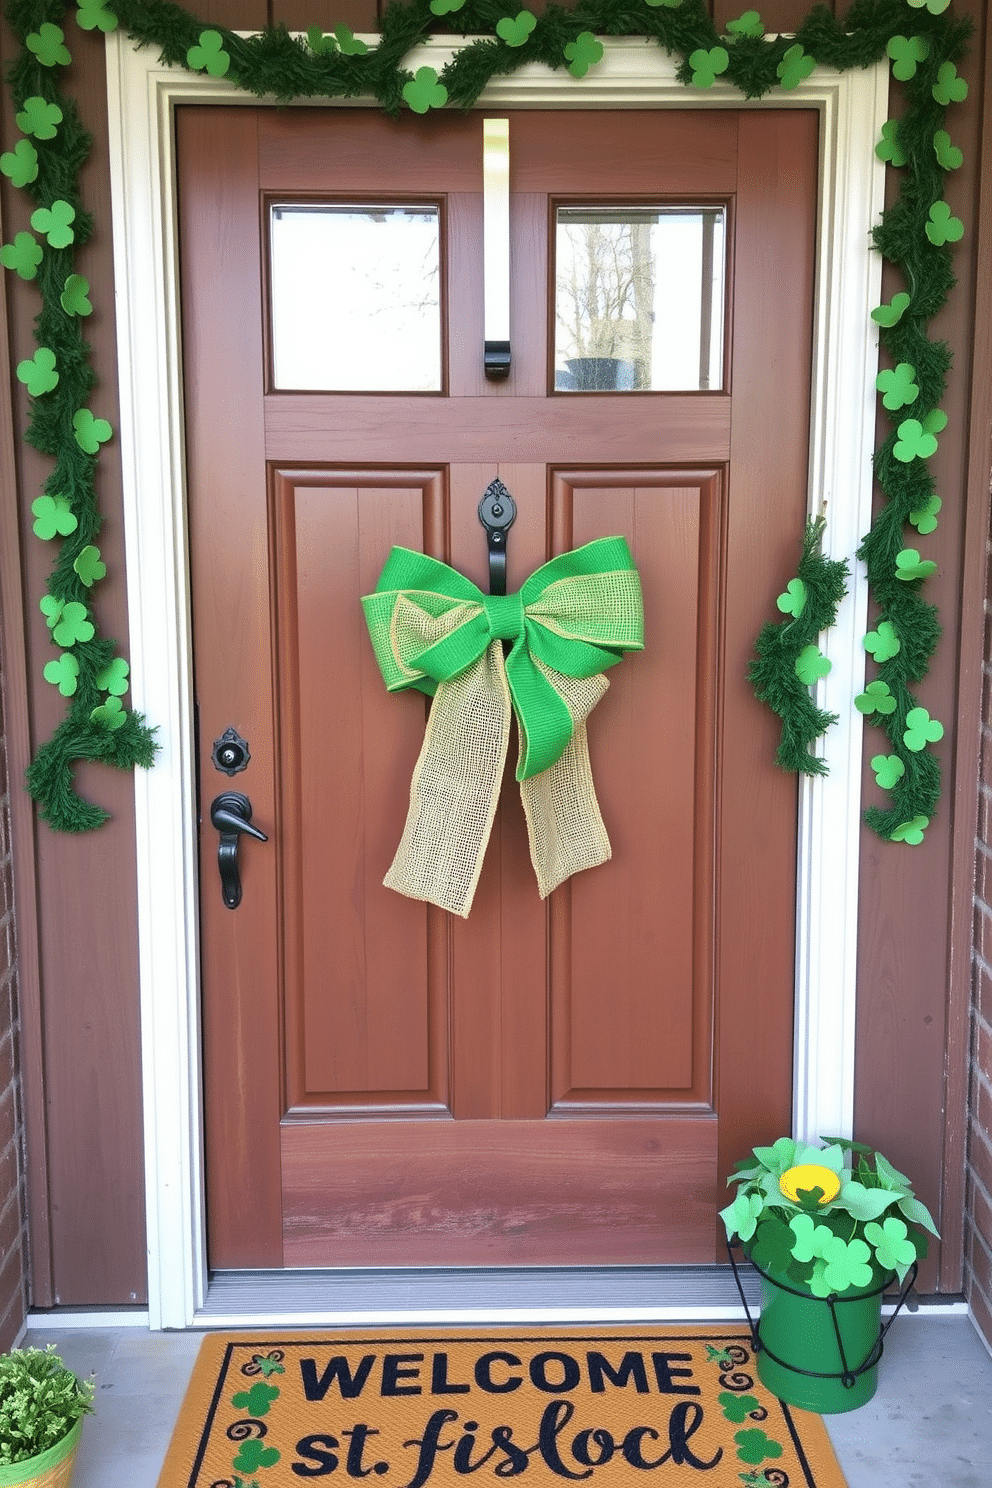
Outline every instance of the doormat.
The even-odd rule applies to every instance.
[[[203,1343],[158,1484],[160,1488],[298,1488],[309,1481],[365,1479],[380,1488],[449,1488],[456,1484],[495,1485],[505,1479],[522,1479],[521,1488],[544,1488],[582,1482],[593,1488],[666,1488],[697,1483],[708,1488],[845,1488],[821,1417],[779,1403],[758,1381],[750,1336],[742,1327],[660,1327],[650,1328],[372,1330],[207,1335]]]

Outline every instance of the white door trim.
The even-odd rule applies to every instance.
[[[160,750],[154,769],[135,771],[139,953],[149,1268],[149,1317],[152,1328],[187,1328],[204,1299],[207,1283],[202,1168],[195,782],[172,110],[180,103],[258,102],[221,80],[170,68],[117,32],[107,37],[108,89],[131,669],[133,703],[158,730]],[[796,89],[749,104],[727,85],[704,91],[677,84],[674,64],[650,41],[607,40],[604,61],[582,81],[532,65],[491,85],[481,100],[487,108],[817,107],[821,114],[821,165],[809,506],[828,510],[827,543],[830,555],[850,557],[870,524],[877,342],[868,312],[880,295],[881,262],[867,247],[883,205],[884,168],[873,154],[889,99],[887,65],[840,74],[821,68]],[[794,1128],[797,1135],[850,1134],[853,1116],[859,818],[861,805],[861,720],[850,702],[863,685],[867,595],[863,571],[855,564],[848,595],[822,646],[834,665],[816,700],[841,717],[822,743],[830,775],[802,783],[798,877]],[[407,66],[442,65],[461,42],[436,37],[410,55]]]

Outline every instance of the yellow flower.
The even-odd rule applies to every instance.
[[[809,1192],[816,1188],[822,1190],[822,1196],[818,1202],[825,1205],[839,1194],[841,1185],[839,1176],[832,1170],[823,1166],[812,1164],[806,1164],[790,1168],[780,1177],[780,1189],[784,1196],[797,1203],[800,1190]]]

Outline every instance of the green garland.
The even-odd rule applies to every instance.
[[[95,541],[100,526],[95,485],[99,449],[113,430],[87,406],[95,382],[81,323],[90,309],[86,281],[74,271],[74,250],[89,239],[93,226],[80,198],[78,177],[91,143],[60,77],[71,59],[62,25],[70,8],[82,30],[99,33],[121,26],[137,42],[155,46],[166,63],[221,76],[254,95],[279,99],[373,97],[388,114],[474,104],[490,81],[536,61],[581,77],[604,55],[599,36],[646,36],[680,60],[677,76],[684,85],[706,90],[720,77],[749,98],[798,86],[819,62],[840,71],[871,66],[887,55],[904,90],[905,112],[885,125],[877,153],[900,173],[900,192],[875,231],[875,247],[902,271],[907,291],[872,312],[893,367],[880,374],[879,387],[894,428],[875,455],[875,472],[886,501],[860,548],[879,622],[866,639],[879,671],[856,705],[886,732],[893,754],[875,757],[876,777],[892,794],[892,807],[867,811],[868,824],[887,839],[919,842],[940,794],[939,770],[930,746],[943,731],[909,691],[926,673],[940,632],[935,613],[918,592],[933,566],[904,544],[905,523],[932,532],[940,505],[926,462],[946,421],[938,406],[945,391],[950,354],[927,331],[954,282],[950,246],[964,231],[943,200],[945,174],[961,161],[944,128],[946,108],[967,94],[955,66],[965,53],[972,23],[944,15],[950,0],[856,0],[843,22],[816,5],[792,37],[766,37],[757,13],[749,10],[719,35],[700,0],[583,0],[572,10],[553,5],[540,17],[500,0],[394,0],[383,17],[379,42],[370,48],[343,26],[297,38],[278,25],[246,39],[160,0],[6,0],[5,13],[23,49],[7,72],[22,138],[0,167],[36,204],[31,228],[0,249],[0,263],[38,284],[37,354],[17,369],[32,398],[26,439],[55,463],[42,495],[33,505],[36,533],[63,541],[42,605],[60,653],[44,674],[70,700],[67,717],[31,763],[27,782],[44,818],[56,829],[81,831],[101,824],[107,813],[77,796],[71,775],[75,761],[96,758],[123,768],[151,763],[156,746],[145,720],[122,706],[128,666],[96,631],[89,592],[104,570]],[[832,622],[841,567],[818,558],[819,537],[808,536],[802,563],[812,602],[806,614],[763,630],[753,671],[765,695],[780,700],[785,728],[778,758],[787,768],[821,772],[808,747],[833,717],[814,708],[797,662],[814,642],[812,625]],[[408,52],[436,29],[474,36],[443,69],[402,67]]]

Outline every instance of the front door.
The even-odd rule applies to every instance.
[[[369,110],[179,109],[177,125],[194,645],[199,734],[203,1035],[209,1252],[212,1267],[701,1263],[714,1260],[725,1175],[738,1155],[790,1127],[796,842],[796,783],[774,767],[775,721],[753,700],[745,676],[753,639],[794,567],[805,516],[817,147],[817,116],[787,111],[517,112],[510,114],[511,373],[501,382],[483,373],[483,115],[385,118]],[[402,829],[426,715],[420,694],[386,695],[360,612],[394,543],[434,554],[487,588],[486,548],[477,503],[497,477],[519,508],[507,549],[510,592],[549,557],[604,535],[626,537],[643,581],[646,648],[622,662],[589,722],[592,767],[614,857],[539,899],[511,761],[473,909],[464,920],[382,887]],[[226,789],[244,792],[268,841],[240,840],[241,905],[224,905],[210,802]],[[230,727],[247,742],[251,760],[235,777],[219,773],[211,749]]]

